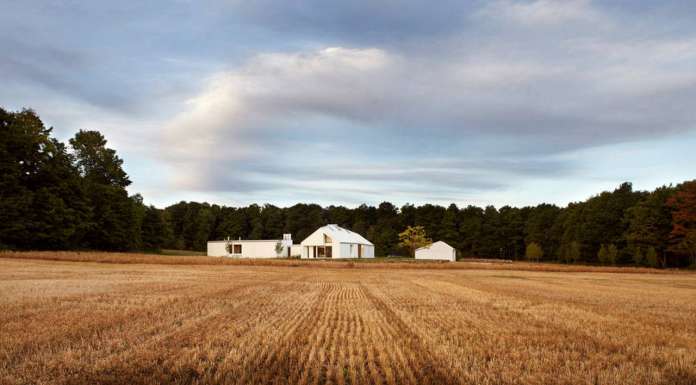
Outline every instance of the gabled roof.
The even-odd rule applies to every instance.
[[[452,249],[452,247],[443,241],[438,241],[416,249],[416,251],[424,249],[429,249],[434,246],[445,246],[451,249]]]
[[[301,242],[304,243],[314,235],[318,233],[324,234],[332,238],[333,242],[338,243],[353,243],[367,245],[373,245],[371,242],[359,234],[349,230],[343,228],[335,224],[329,224],[318,229],[304,240]]]

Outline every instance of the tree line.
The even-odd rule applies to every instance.
[[[144,205],[141,195],[129,195],[126,189],[131,183],[116,152],[108,147],[105,137],[97,131],[80,131],[65,144],[52,137],[52,128],[46,128],[33,110],[13,112],[0,110],[0,248],[17,249],[86,249],[123,251],[172,249],[205,250],[207,241],[213,239],[279,239],[283,233],[291,233],[297,243],[321,225],[334,223],[364,235],[373,242],[378,256],[408,255],[409,251],[399,239],[399,234],[409,227],[422,226],[429,239],[445,241],[456,248],[460,257],[524,259],[578,263],[680,267],[696,264],[696,180],[658,188],[653,191],[635,191],[630,183],[622,184],[612,191],[605,191],[582,202],[571,203],[564,207],[548,204],[518,208],[509,206],[495,207],[419,205],[408,204],[398,207],[386,201],[376,206],[361,205],[355,208],[301,204],[283,208],[268,204],[237,207],[195,202],[181,202],[162,209]]]

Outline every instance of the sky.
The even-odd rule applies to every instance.
[[[80,129],[100,130],[123,159],[132,182],[128,192],[143,194],[146,203],[163,207],[185,199],[237,206],[253,203],[287,206],[300,202],[352,206],[389,201],[393,203],[517,206],[579,201],[630,180],[636,189],[650,189],[696,177],[696,1],[589,0],[395,1],[391,0],[193,1],[4,1],[0,15],[0,106],[7,109],[33,108],[61,141],[69,139]]]

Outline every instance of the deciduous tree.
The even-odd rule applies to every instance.
[[[415,250],[421,247],[428,245],[432,242],[427,236],[424,226],[408,226],[403,232],[399,233],[400,246],[401,246],[409,250],[411,256],[415,256]]]
[[[542,258],[544,253],[543,250],[540,245],[534,242],[532,242],[527,245],[525,254],[527,259],[531,261],[538,261]]]
[[[685,257],[690,264],[696,264],[696,180],[682,183],[678,188],[676,192],[667,200],[667,204],[672,210],[672,229],[670,233],[670,250],[677,254]]]

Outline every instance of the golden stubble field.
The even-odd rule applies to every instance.
[[[0,258],[0,383],[5,384],[367,384],[696,384],[696,274],[667,274],[583,272],[545,272],[486,269],[319,268],[306,266],[180,265],[93,263]]]

